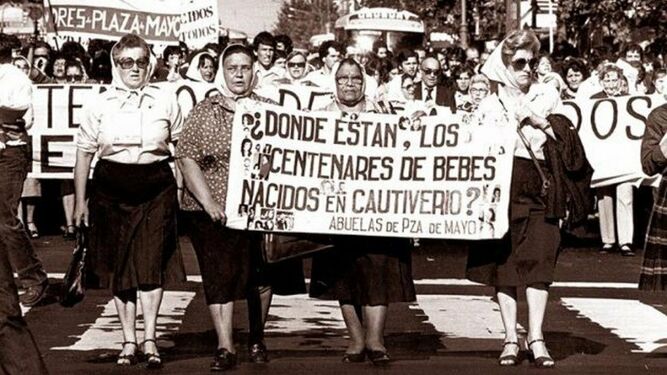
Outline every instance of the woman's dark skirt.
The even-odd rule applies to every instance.
[[[410,245],[409,239],[395,238],[346,236],[337,236],[334,241],[334,250],[318,253],[313,257],[310,290],[310,297],[328,300],[337,300],[344,304],[376,306],[399,302],[410,302],[415,301],[416,295],[412,277]]]
[[[545,202],[540,195],[542,183],[536,167],[530,159],[514,158],[514,164],[511,185],[510,215],[509,232],[501,240],[495,240],[475,242],[470,245],[466,273],[466,277],[473,281],[498,287],[516,287],[543,283],[548,285],[553,282],[555,266],[560,243],[560,232],[557,220],[549,220],[545,218]],[[541,163],[542,170],[549,174],[545,163]]]
[[[90,282],[104,288],[111,287],[114,294],[124,291],[140,288],[160,287],[172,282],[185,282],[185,274],[176,233],[177,191],[174,176],[167,161],[145,165],[123,164],[100,160],[96,165],[93,176],[90,200],[90,239],[89,270],[93,277],[89,278]]]
[[[643,263],[640,274],[639,289],[649,291],[655,291],[662,292],[667,291],[667,181],[663,175],[658,191],[649,221],[645,242],[645,249]]]
[[[246,299],[249,287],[248,282],[251,268],[250,255],[251,234],[249,232],[230,229],[225,227],[218,222],[213,222],[208,214],[202,211],[184,212],[183,217],[186,223],[186,229],[196,254],[201,274],[207,304],[224,304],[232,301]]]

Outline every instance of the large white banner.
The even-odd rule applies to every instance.
[[[515,131],[512,126],[461,126],[460,116],[431,116],[412,121],[403,116],[366,113],[348,116],[338,112],[313,112],[293,110],[267,104],[244,100],[238,104],[234,122],[227,199],[227,225],[231,228],[283,232],[326,233],[431,238],[483,239],[502,237],[508,227],[507,216]]]
[[[647,177],[642,171],[641,164],[641,141],[645,131],[645,122],[651,110],[666,102],[663,96],[629,96],[592,100],[564,101],[562,105],[557,111],[567,116],[578,130],[581,139],[588,159],[594,169],[592,187],[605,186],[627,181],[635,181]]]
[[[48,33],[78,39],[98,38],[116,40],[128,33],[133,33],[142,37],[148,42],[162,45],[169,44],[177,44],[179,40],[191,43],[196,49],[209,41],[217,42],[218,32],[218,8],[216,0],[146,0],[136,1],[114,0],[97,0],[93,2],[84,0],[45,0]]]

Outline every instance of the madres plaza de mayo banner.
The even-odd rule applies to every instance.
[[[237,229],[283,232],[352,234],[403,237],[472,239],[500,238],[508,229],[507,215],[513,154],[516,135],[514,126],[461,126],[460,116],[428,116],[413,120],[397,115],[366,113],[358,114],[300,111],[244,99],[238,103],[234,122],[227,199],[227,226]]]
[[[587,158],[594,170],[591,187],[598,187],[631,181],[638,183],[647,176],[642,172],[641,163],[641,142],[645,129],[645,122],[651,110],[666,102],[662,95],[652,95],[650,96],[628,96],[611,98],[569,101],[564,101],[557,111],[567,116],[577,129],[585,149]]]
[[[147,42],[161,45],[174,44],[181,40],[194,48],[200,48],[208,42],[218,42],[218,0],[147,0],[135,1],[113,0],[45,0],[45,4],[49,33],[64,37],[71,37],[75,39],[83,39],[96,38],[116,40],[129,32],[142,36]]]

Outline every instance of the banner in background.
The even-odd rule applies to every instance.
[[[622,182],[637,180],[647,177],[642,171],[640,150],[642,137],[645,131],[645,122],[651,110],[664,103],[664,97],[657,95],[652,96],[627,96],[614,98],[568,101],[564,101],[557,112],[563,114],[569,118],[577,129],[585,149],[586,155],[594,170],[592,182],[592,187],[597,187],[616,184]]]
[[[227,224],[230,228],[283,232],[352,234],[403,237],[476,239],[499,238],[508,230],[507,214],[515,134],[512,126],[464,127],[457,116],[430,116],[411,121],[405,116],[366,113],[347,115],[338,112],[306,112],[246,100],[238,103],[234,122],[227,199]]]
[[[32,163],[29,173],[30,177],[39,178],[56,178],[65,179],[72,178],[76,152],[74,138],[83,119],[84,113],[83,107],[90,96],[106,90],[108,86],[85,84],[48,84],[33,86],[33,97],[34,123],[29,131],[32,149]],[[156,84],[166,89],[175,92],[184,118],[196,104],[209,96],[219,94],[214,85],[185,81],[173,83],[164,82]]]
[[[217,42],[218,24],[218,9],[216,0],[144,0],[140,1],[106,0],[98,0],[93,3],[83,0],[45,0],[48,33],[70,38],[83,39],[95,38],[116,40],[126,34],[132,33],[139,35],[149,43],[160,44],[177,44],[179,40],[193,43],[196,49],[209,41]]]

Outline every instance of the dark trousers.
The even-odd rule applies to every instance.
[[[0,241],[6,250],[11,265],[18,275],[20,286],[26,288],[44,283],[48,279],[40,261],[37,257],[29,238],[17,216],[17,211],[24,181],[28,170],[29,156],[26,145],[17,147],[9,147],[0,154]]]
[[[20,374],[46,374],[47,370],[34,340],[22,316],[10,261],[10,253],[18,246],[24,246],[27,240],[30,253],[34,256],[32,247],[20,223],[16,217],[16,211],[23,181],[27,170],[27,154],[24,148],[10,147],[0,153],[0,373],[9,375]],[[26,237],[26,241],[21,240],[21,236]],[[19,248],[22,252],[26,250]]]

